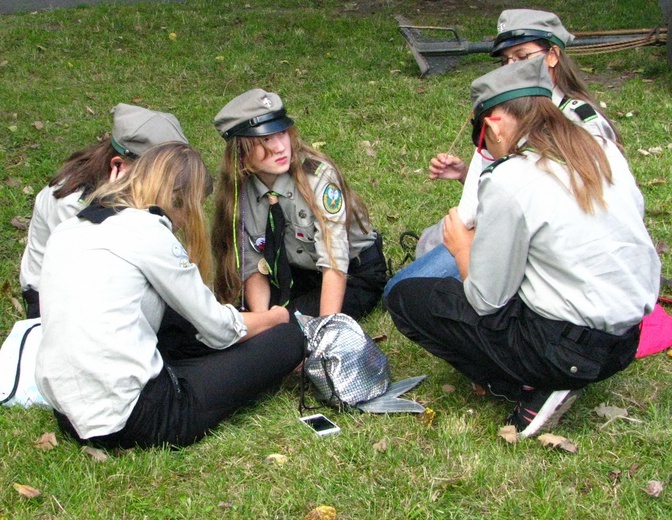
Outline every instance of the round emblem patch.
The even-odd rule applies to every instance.
[[[337,185],[333,183],[329,183],[325,188],[323,195],[323,205],[327,213],[331,214],[335,214],[339,212],[342,208],[343,204],[343,197],[342,193],[340,189]]]

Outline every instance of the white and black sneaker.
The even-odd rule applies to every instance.
[[[576,400],[581,390],[559,390],[555,391],[541,390],[531,390],[522,393],[524,394],[509,417],[506,423],[515,425],[520,438],[532,437],[555,427],[562,416]]]

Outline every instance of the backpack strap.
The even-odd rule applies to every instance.
[[[36,323],[26,330],[24,333],[20,344],[15,378],[13,387],[8,396],[0,401],[0,404],[4,404],[13,398],[15,395],[19,385],[21,368],[22,356],[23,352],[29,333],[36,327],[41,325],[41,323]]]

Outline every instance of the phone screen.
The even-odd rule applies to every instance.
[[[319,416],[315,417],[312,417],[305,420],[305,422],[311,426],[316,432],[320,432],[331,429],[336,428],[335,424],[330,421],[324,416]]]

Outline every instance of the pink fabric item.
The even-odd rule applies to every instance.
[[[660,352],[672,346],[672,316],[668,315],[661,305],[656,304],[652,313],[643,318],[639,345],[635,358],[639,358]]]

